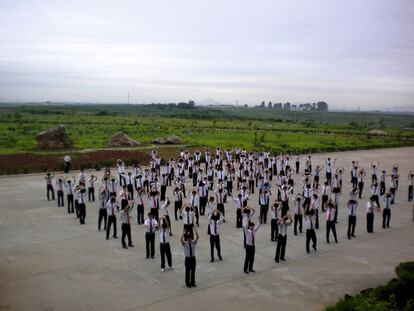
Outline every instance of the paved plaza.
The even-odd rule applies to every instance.
[[[407,148],[358,151],[313,155],[313,165],[322,164],[324,155],[338,159],[336,166],[345,168],[343,194],[340,200],[339,223],[337,227],[339,243],[326,244],[325,239],[325,215],[320,213],[321,226],[317,233],[319,250],[308,255],[305,250],[305,233],[294,236],[292,226],[288,230],[286,262],[277,264],[274,260],[276,243],[270,241],[270,221],[259,229],[256,245],[255,274],[244,275],[243,270],[244,253],[242,231],[235,226],[235,210],[233,202],[226,203],[226,223],[222,226],[221,237],[223,261],[210,262],[210,249],[205,216],[201,218],[199,231],[200,237],[197,250],[196,288],[186,288],[184,281],[184,259],[182,247],[179,240],[183,222],[172,221],[174,235],[171,241],[175,270],[160,271],[159,243],[156,243],[156,259],[145,259],[144,227],[133,223],[132,236],[135,247],[126,250],[122,248],[120,239],[105,240],[105,233],[97,229],[98,203],[87,204],[86,224],[82,226],[73,214],[67,214],[66,207],[58,208],[55,201],[46,201],[45,182],[42,174],[0,177],[0,310],[121,310],[198,310],[319,310],[328,304],[334,303],[345,294],[355,294],[364,289],[386,283],[394,276],[394,268],[401,261],[414,260],[414,238],[413,203],[407,203],[407,172],[414,168],[414,148]],[[399,163],[400,183],[392,213],[390,229],[384,230],[382,226],[382,213],[376,213],[373,235],[366,232],[365,208],[369,193],[371,160],[380,161],[380,168],[390,172],[393,163]],[[350,240],[346,239],[347,219],[346,203],[350,187],[350,165],[352,160],[357,160],[367,171],[363,198],[359,203],[356,238]],[[257,190],[248,203],[258,211]],[[295,194],[301,190],[301,176],[295,175]],[[172,199],[170,186],[166,194]],[[120,237],[120,221],[118,220],[118,236]],[[273,198],[276,193],[273,180]],[[186,190],[192,188],[187,181]],[[324,170],[320,180],[324,181]]]

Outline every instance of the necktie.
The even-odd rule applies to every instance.
[[[192,197],[192,202],[191,207],[194,207],[194,197]]]
[[[150,218],[149,222],[150,226],[150,233],[152,233],[152,221]]]
[[[331,207],[328,211],[328,221],[330,221],[331,220],[331,216],[332,210]]]
[[[239,200],[240,204],[240,208],[242,208],[242,202],[241,197]]]
[[[157,208],[156,203],[155,196],[153,199],[153,208],[156,209]]]
[[[114,207],[112,202],[111,204],[112,212],[112,216],[114,216]]]
[[[128,224],[130,224],[130,219],[128,211],[126,214]]]
[[[189,249],[190,257],[193,257],[192,247],[192,243],[191,242],[187,243],[189,244]]]
[[[214,232],[216,236],[217,234],[217,221],[214,221]]]
[[[190,223],[190,217],[189,216],[190,212],[187,212],[187,225],[191,224]]]
[[[313,227],[312,216],[309,217],[311,230],[313,230]]]
[[[165,228],[163,231],[163,244],[167,243],[166,242],[165,237]]]
[[[251,232],[252,246],[255,246],[255,242],[254,233],[252,230]]]

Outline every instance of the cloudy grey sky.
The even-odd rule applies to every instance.
[[[414,0],[350,0],[344,1],[326,0],[308,1],[184,0],[119,1],[91,0],[25,0],[0,0],[0,100],[107,102],[126,102],[128,91],[132,102],[168,102],[192,99],[198,101],[208,98],[224,103],[256,104],[263,101],[303,103],[324,100],[337,109],[354,109],[359,106],[363,109],[384,108],[388,106],[414,106]]]

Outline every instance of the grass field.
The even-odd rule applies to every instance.
[[[145,146],[156,138],[174,134],[181,137],[184,145],[196,147],[213,147],[220,146],[224,148],[240,146],[249,149],[267,149],[279,152],[338,150],[399,146],[413,144],[404,138],[414,138],[414,131],[402,129],[414,122],[414,116],[368,114],[365,121],[360,114],[301,112],[285,112],[265,111],[269,109],[201,108],[184,109],[156,106],[152,107],[136,106],[79,105],[79,110],[76,106],[24,106],[16,107],[6,106],[0,108],[0,153],[37,152],[36,133],[64,123],[69,136],[73,141],[76,149],[85,149],[104,148],[109,137],[117,131],[122,131]],[[389,134],[385,136],[377,137],[367,133],[372,129],[381,129]],[[208,116],[217,114],[220,109],[224,110],[222,116],[212,119]],[[116,115],[113,108],[118,108]],[[290,118],[295,116],[296,122]],[[159,116],[154,116],[159,111]]]
[[[374,113],[358,114],[331,112],[297,112],[272,110],[256,108],[209,107],[196,107],[188,109],[167,106],[109,105],[0,105],[0,155],[7,156],[31,154],[41,156],[49,155],[60,156],[64,151],[46,151],[38,150],[35,137],[40,132],[64,123],[67,132],[74,145],[73,153],[88,149],[98,149],[105,148],[109,137],[119,130],[142,144],[141,151],[149,153],[153,139],[177,134],[182,140],[182,144],[189,149],[221,146],[223,148],[243,147],[249,150],[271,150],[275,152],[313,152],[407,146],[414,145],[414,131],[410,128],[414,121],[414,115],[382,114]],[[14,162],[9,159],[6,166],[4,159],[2,171],[13,172]],[[178,148],[168,148],[164,156],[176,155]],[[368,133],[373,129],[380,129],[385,133],[379,136]],[[46,167],[48,159],[44,159],[40,167]],[[93,155],[89,163],[93,168]],[[25,172],[31,170],[29,165]]]

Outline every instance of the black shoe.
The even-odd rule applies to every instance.
[[[171,232],[170,235],[170,236],[174,236]]]
[[[353,234],[350,236],[355,237],[357,236]]]
[[[112,237],[115,239],[118,239],[118,237],[116,236]]]
[[[222,261],[222,256],[220,255],[218,255],[220,261]]]
[[[250,273],[246,270],[244,270],[245,275],[246,274],[248,274]]]
[[[185,285],[189,288],[191,288],[191,285]]]
[[[317,251],[317,250],[316,246],[312,246],[315,251]]]
[[[254,273],[256,273],[256,271],[252,269],[250,269],[249,272]]]
[[[281,258],[282,261],[286,261],[286,259],[285,258]]]
[[[278,261],[275,257],[275,262],[278,263],[279,263],[279,259]]]
[[[146,258],[147,259],[150,257],[147,255]]]
[[[151,256],[152,259],[154,259],[154,256]]]
[[[132,244],[127,245],[130,247],[134,247],[134,245]]]
[[[330,244],[329,240],[325,241],[329,244]]]
[[[214,262],[214,258],[213,257],[210,261],[210,262]]]
[[[128,249],[128,247],[127,246],[123,246],[124,249]]]
[[[191,284],[192,287],[196,287],[198,286],[194,283],[195,284]]]

